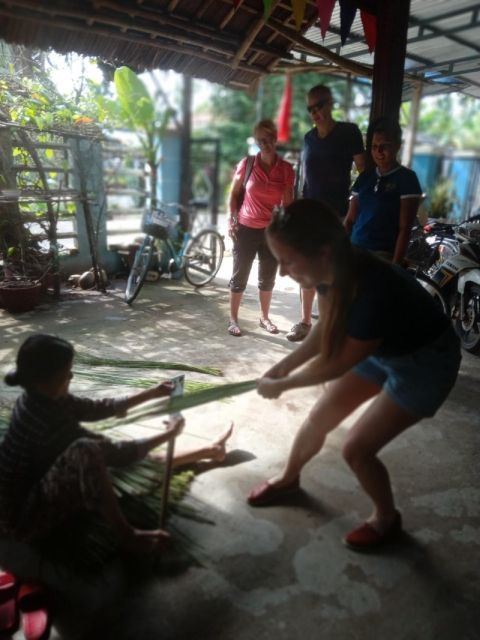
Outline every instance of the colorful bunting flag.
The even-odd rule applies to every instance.
[[[376,16],[361,9],[360,13],[364,31],[365,37],[370,53],[371,53],[375,50],[377,31],[377,23]]]
[[[331,18],[336,0],[317,0],[317,4],[319,17],[320,27],[322,38],[324,40],[326,32],[330,24]]]
[[[288,142],[290,135],[290,121],[293,92],[291,75],[287,74],[284,90],[277,117],[278,139],[279,142]]]
[[[236,10],[240,4],[242,0],[233,0],[233,3]]]
[[[292,8],[297,30],[300,30],[304,16],[305,10],[306,0],[291,0]]]
[[[350,33],[351,27],[356,14],[357,8],[350,0],[339,0],[340,6],[340,23],[341,41],[342,45],[344,45]]]
[[[267,19],[270,14],[271,10],[271,8],[272,0],[263,0],[264,10],[264,18]]]

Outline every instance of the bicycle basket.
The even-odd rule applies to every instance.
[[[160,209],[153,209],[151,210],[146,210],[143,215],[142,222],[142,231],[147,234],[163,240],[167,239],[172,229],[175,225],[175,221],[164,211]]]

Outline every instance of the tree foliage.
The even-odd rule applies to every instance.
[[[253,135],[253,127],[258,119],[269,118],[276,120],[285,84],[285,76],[274,75],[265,77],[255,92],[249,93],[220,86],[216,86],[211,97],[211,112],[215,114],[214,120],[207,134],[217,136],[221,139],[222,161],[220,174],[221,185],[225,189],[230,181],[233,169],[238,162],[247,152],[247,139]],[[305,106],[306,95],[309,89],[318,84],[327,84],[333,92],[335,104],[334,115],[337,119],[345,119],[346,113],[345,102],[348,88],[346,79],[309,72],[302,74],[295,74],[292,78],[293,91],[291,125],[291,138],[286,147],[299,150],[302,146],[304,136],[311,126],[311,121]],[[369,112],[364,107],[368,102],[370,86],[353,83],[349,119],[355,122],[365,131]],[[197,130],[196,135],[207,135],[205,131]]]

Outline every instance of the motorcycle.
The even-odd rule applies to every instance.
[[[455,232],[455,239],[458,243],[458,252],[452,255],[448,255],[429,269],[427,280],[431,281],[430,286],[427,281],[421,282],[429,292],[437,298],[450,318],[465,350],[474,354],[480,355],[480,223],[465,222],[459,225]]]

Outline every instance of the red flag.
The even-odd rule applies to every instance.
[[[278,136],[278,142],[288,142],[290,135],[290,121],[292,98],[293,91],[292,86],[292,80],[291,75],[287,74],[284,90],[277,118]]]
[[[336,0],[317,0],[317,3],[319,18],[322,39],[324,39],[327,30],[330,24],[332,14],[333,10]]]
[[[241,1],[242,0],[233,0],[233,2],[235,9],[237,9]]]
[[[369,13],[363,10],[360,11],[363,26],[365,38],[370,52],[371,53],[375,50],[377,31],[377,23],[376,16]]]

